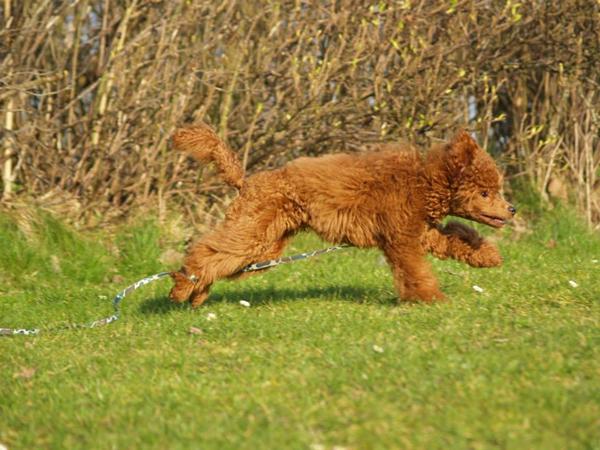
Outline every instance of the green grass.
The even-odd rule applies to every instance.
[[[377,251],[349,250],[275,269],[266,274],[235,283],[217,283],[210,301],[198,310],[170,304],[166,297],[171,282],[163,280],[145,287],[123,300],[123,319],[105,328],[62,331],[33,337],[0,338],[0,443],[11,449],[54,448],[218,448],[279,449],[460,448],[577,449],[600,448],[600,261],[600,238],[590,234],[567,212],[548,213],[530,228],[532,233],[518,239],[507,229],[500,242],[506,265],[498,269],[475,269],[453,262],[433,262],[449,301],[433,305],[396,305],[390,274]],[[45,216],[26,234],[8,216],[0,216],[0,326],[17,327],[48,326],[89,321],[109,315],[111,297],[128,283],[163,269],[157,259],[171,245],[153,221],[115,231],[80,234]],[[322,243],[310,235],[297,238],[287,253],[320,247]],[[190,327],[201,328],[203,334],[189,334]],[[249,300],[251,308],[241,307],[239,300]],[[481,294],[473,290],[473,284],[485,289]]]

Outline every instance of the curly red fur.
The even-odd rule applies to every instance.
[[[190,247],[181,270],[172,274],[175,284],[170,294],[171,299],[178,302],[190,299],[195,307],[206,299],[213,281],[228,277],[236,277],[240,269],[251,263],[278,257],[282,252],[290,236],[302,228],[310,228],[326,240],[335,243],[346,243],[360,248],[377,247],[383,251],[392,271],[399,299],[430,301],[444,297],[424,255],[428,252],[439,258],[453,258],[477,267],[498,266],[502,260],[496,247],[465,225],[453,221],[443,227],[439,221],[450,214],[498,227],[514,215],[514,208],[505,201],[500,194],[502,179],[492,158],[476,144],[466,132],[461,131],[449,143],[435,147],[424,156],[408,145],[382,145],[375,151],[359,154],[336,154],[313,158],[299,158],[276,170],[260,172],[244,180],[243,171],[236,157],[206,125],[198,125],[178,130],[173,137],[174,146],[203,161],[214,161],[226,181],[241,190],[228,210],[224,221]]]
[[[242,185],[244,180],[244,172],[237,157],[216,135],[213,130],[203,123],[178,129],[172,136],[172,141],[175,148],[187,152],[198,161],[206,163],[213,162],[219,170],[225,182],[239,189]]]

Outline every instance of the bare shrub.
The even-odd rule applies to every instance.
[[[209,210],[218,214],[221,185],[208,171],[169,151],[168,135],[179,122],[206,119],[238,152],[249,172],[278,165],[295,156],[336,151],[351,151],[368,142],[404,138],[427,144],[431,138],[442,138],[460,125],[471,126],[494,155],[500,156],[513,176],[527,176],[534,188],[544,195],[553,176],[560,176],[571,188],[572,196],[591,223],[600,219],[594,195],[599,163],[598,96],[600,49],[600,6],[594,1],[530,2],[475,0],[420,0],[372,3],[351,1],[324,2],[276,1],[250,2],[205,2],[145,0],[2,0],[0,38],[0,119],[3,126],[1,154],[3,199],[7,202],[16,195],[75,198],[81,206],[76,213],[81,216],[124,214],[133,207],[150,205],[164,214],[167,208],[181,207],[195,217]]]

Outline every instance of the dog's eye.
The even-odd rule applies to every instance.
[[[487,191],[482,191],[481,194],[482,197],[487,198],[489,194],[488,193]]]

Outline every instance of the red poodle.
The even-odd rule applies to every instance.
[[[238,277],[240,269],[249,264],[279,257],[291,236],[301,229],[312,229],[325,240],[364,248],[377,247],[383,251],[391,268],[398,297],[403,300],[433,301],[444,298],[425,256],[429,252],[441,259],[454,258],[475,267],[491,267],[501,265],[502,259],[496,247],[468,226],[455,222],[443,226],[439,223],[447,215],[458,216],[499,228],[517,212],[501,195],[502,178],[492,158],[465,132],[461,130],[448,144],[435,146],[424,155],[408,145],[380,145],[375,151],[359,154],[335,154],[313,158],[299,158],[276,170],[260,172],[247,178],[235,154],[204,124],[177,129],[173,137],[174,147],[203,162],[214,162],[226,182],[239,189],[239,194],[231,204],[222,223],[191,246],[180,271],[171,274],[175,282],[169,297],[176,302],[190,300],[193,306],[200,306],[207,297],[211,286],[217,279]]]

